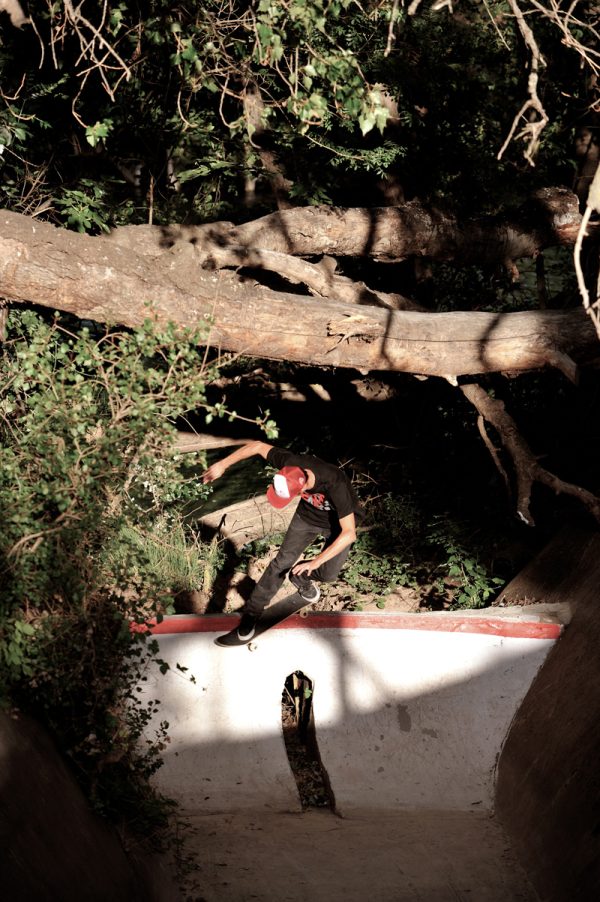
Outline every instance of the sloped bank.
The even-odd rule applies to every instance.
[[[520,707],[508,735],[499,762],[495,810],[514,841],[513,845],[544,902],[590,902],[600,897],[600,533],[576,528],[564,530],[507,588],[504,595],[508,603],[521,601],[570,602],[573,620],[548,657]]]
[[[22,714],[15,718],[0,711],[0,895],[9,902],[110,902],[177,902],[180,894],[173,880],[159,860],[131,847],[126,851],[116,830],[91,811],[85,798],[48,735],[34,720]]]

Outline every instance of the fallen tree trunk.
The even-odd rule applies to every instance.
[[[534,256],[546,247],[561,244],[574,244],[581,221],[577,196],[565,189],[546,188],[539,191],[518,210],[509,215],[482,217],[461,221],[452,214],[415,201],[394,207],[346,208],[319,206],[282,210],[238,226],[226,221],[202,226],[170,225],[160,229],[150,226],[132,226],[116,231],[115,238],[126,242],[139,254],[154,254],[181,242],[193,243],[207,250],[214,248],[224,255],[227,248],[249,248],[296,256],[325,255],[363,257],[391,262],[415,256],[460,264],[505,265],[511,268],[518,258]]]
[[[271,290],[231,273],[202,270],[200,253],[192,243],[177,244],[157,256],[142,256],[117,243],[74,233],[6,211],[0,215],[0,295],[9,301],[32,303],[72,313],[83,318],[135,327],[151,316],[163,323],[171,321],[183,327],[207,326],[207,345],[255,357],[282,359],[331,367],[351,367],[363,372],[386,370],[446,377],[501,371],[517,372],[555,365],[574,380],[577,366],[597,356],[598,343],[595,331],[584,311],[535,311],[506,314],[467,312],[434,314],[351,305]]]

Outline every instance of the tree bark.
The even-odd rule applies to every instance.
[[[238,446],[250,441],[250,438],[242,439],[236,439],[200,433],[190,432],[178,431],[175,439],[174,450],[177,453],[189,453]]]
[[[330,255],[335,256],[367,257],[388,262],[404,260],[410,257],[425,257],[457,264],[504,265],[512,267],[516,259],[535,255],[548,246],[574,243],[581,221],[577,196],[565,189],[547,188],[539,191],[518,210],[508,215],[484,217],[463,221],[448,212],[414,201],[396,207],[342,208],[319,206],[282,210],[238,226],[225,222],[199,226],[168,225],[159,230],[149,226],[131,226],[116,231],[117,241],[121,241],[120,233],[126,233],[126,240],[137,253],[152,254],[181,242],[192,242],[205,248],[234,246],[266,250],[296,256]]]
[[[517,372],[555,365],[571,378],[576,378],[577,366],[598,356],[598,342],[595,330],[583,311],[536,311],[506,314],[474,312],[434,314],[360,306],[270,290],[236,274],[202,269],[203,252],[190,242],[179,242],[155,255],[137,254],[128,243],[81,235],[13,213],[0,212],[0,295],[9,301],[32,303],[68,312],[92,320],[134,326],[151,316],[163,323],[171,321],[184,327],[207,327],[206,344],[255,357],[282,359],[331,367],[351,367],[363,372],[386,370],[446,377],[501,371]]]

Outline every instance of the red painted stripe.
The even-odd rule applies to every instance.
[[[435,616],[424,614],[373,614],[361,612],[311,612],[305,617],[295,614],[272,629],[395,629],[494,635],[511,638],[556,639],[561,635],[562,626],[555,623],[531,621],[517,621],[500,618],[484,617],[467,617],[450,614]],[[238,621],[237,615],[175,615],[165,617],[160,624],[153,623],[149,624],[152,634],[169,634],[220,633],[229,631]],[[132,625],[133,629],[144,629]]]

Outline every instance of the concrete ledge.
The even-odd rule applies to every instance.
[[[529,618],[524,614],[520,616],[516,615],[517,608],[514,613],[478,612],[472,611],[459,614],[437,613],[418,614],[404,613],[381,614],[357,612],[310,612],[304,616],[296,615],[277,625],[274,630],[298,629],[313,630],[335,629],[354,630],[366,629],[389,630],[408,630],[442,632],[456,632],[495,635],[517,638],[536,638],[557,639],[561,632],[561,623],[556,619],[537,617]],[[166,617],[159,624],[151,624],[152,633],[158,635],[205,633],[217,633],[232,629],[239,618],[237,614],[217,615],[174,615]]]

